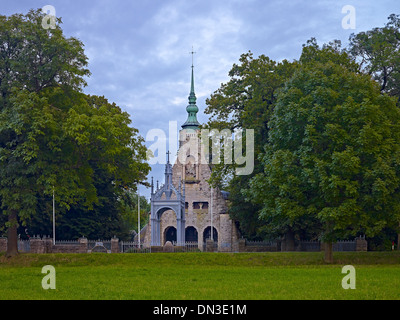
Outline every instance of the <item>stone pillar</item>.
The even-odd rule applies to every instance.
[[[119,243],[119,239],[114,236],[111,240],[111,253],[120,253]]]
[[[363,238],[359,237],[361,238],[356,238],[356,251],[367,251],[367,241]]]
[[[160,229],[160,219],[155,218],[151,218],[151,246],[161,246]]]
[[[177,246],[184,246],[185,244],[185,219],[177,219]]]
[[[53,251],[53,239],[49,236],[47,236],[42,239],[45,250],[45,253],[52,253]]]
[[[238,240],[239,252],[246,252],[246,240],[242,238]]]
[[[88,251],[88,239],[84,237],[78,239],[79,243],[79,253],[87,253]]]

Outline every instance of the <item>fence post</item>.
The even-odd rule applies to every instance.
[[[364,238],[358,237],[360,238],[356,238],[356,251],[367,251],[367,241],[366,241],[364,236]]]
[[[119,243],[119,239],[114,236],[111,240],[111,253],[120,253]]]
[[[239,252],[246,252],[246,240],[242,238],[243,239],[239,239],[238,242]]]
[[[84,237],[78,239],[80,249],[79,247],[80,254],[81,253],[87,253],[88,251],[88,239]]]
[[[44,251],[47,253],[52,253],[53,251],[53,239],[48,236],[44,236],[42,241],[44,242],[44,247],[45,247]]]

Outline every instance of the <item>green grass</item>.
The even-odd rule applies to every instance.
[[[144,299],[148,300],[183,299],[226,299],[231,300],[256,299],[400,299],[400,252],[370,252],[334,253],[335,264],[327,265],[323,262],[323,254],[298,252],[292,253],[238,253],[234,254],[216,253],[132,254],[23,254],[11,259],[0,256],[0,299]],[[41,273],[42,266],[50,264],[56,268],[56,290],[44,290],[40,284],[45,275]],[[341,273],[342,266],[352,264],[356,269],[356,290],[344,290],[341,285],[342,278],[346,275]]]

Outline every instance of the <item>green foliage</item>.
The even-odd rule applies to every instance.
[[[82,43],[74,38],[65,38],[59,25],[54,29],[44,30],[41,26],[42,13],[39,9],[25,15],[14,15],[10,17],[0,16],[0,63],[2,67],[0,73],[0,188],[1,209],[6,216],[16,212],[21,223],[25,224],[39,217],[39,221],[48,221],[42,211],[51,209],[46,202],[55,190],[58,220],[70,229],[64,233],[74,237],[93,232],[113,236],[122,224],[117,200],[126,188],[134,188],[145,179],[150,168],[146,161],[146,150],[143,139],[131,125],[129,115],[103,97],[85,95],[80,91],[85,83],[83,77],[90,74],[86,68],[87,62]],[[108,220],[107,227],[101,226]]]
[[[264,172],[259,174],[251,180],[250,189],[245,192],[247,196],[263,207],[259,215],[278,227],[284,219],[289,227],[295,227],[300,221],[305,220],[321,231],[322,240],[332,241],[362,232],[369,236],[374,236],[385,227],[397,228],[399,221],[399,177],[400,110],[396,106],[395,100],[380,93],[378,86],[368,75],[355,72],[355,65],[345,52],[338,52],[333,46],[326,46],[321,49],[312,42],[303,48],[300,67],[280,92],[270,123],[269,142],[265,146],[265,152],[262,158]]]
[[[122,195],[119,202],[122,218],[125,225],[129,226],[129,230],[135,230],[138,234],[138,197],[137,193],[133,193],[128,191],[123,195]],[[140,201],[140,223],[141,229],[147,224],[151,207],[150,203],[144,196],[140,196],[139,203]]]
[[[350,36],[350,47],[343,51],[340,41],[336,40],[320,47],[313,37],[304,47],[299,61],[277,63],[262,54],[258,59],[254,59],[251,52],[242,55],[239,64],[235,64],[229,74],[231,80],[219,88],[207,101],[206,113],[212,115],[205,127],[220,129],[255,129],[255,166],[253,174],[248,176],[234,176],[234,165],[214,164],[210,182],[215,186],[223,186],[230,194],[230,214],[239,224],[242,234],[249,238],[276,238],[288,232],[293,233],[299,238],[321,238],[328,240],[350,237],[365,232],[374,242],[380,230],[390,234],[398,229],[399,220],[397,198],[399,181],[398,168],[398,109],[394,107],[394,102],[386,94],[399,98],[399,56],[400,24],[399,16],[392,13],[386,26]]]
[[[254,143],[255,155],[259,154],[267,141],[269,129],[267,125],[276,100],[275,93],[293,73],[296,67],[296,62],[291,63],[285,60],[278,63],[263,55],[255,59],[252,53],[248,52],[240,57],[239,64],[234,64],[229,74],[231,80],[223,85],[206,100],[207,106],[205,113],[211,115],[207,124],[202,127],[221,130],[226,129],[232,130],[239,129],[254,129]],[[247,187],[250,176],[236,176],[234,171],[236,163],[230,164],[221,163],[213,166],[210,183],[230,192],[230,213],[232,218],[239,222],[241,232],[249,238],[261,238],[260,229],[261,223],[258,218],[259,206],[245,200],[241,192],[241,188]],[[256,156],[255,161],[254,174],[260,172],[262,168]]]

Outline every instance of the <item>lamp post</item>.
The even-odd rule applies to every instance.
[[[140,250],[140,201],[139,186],[139,182],[137,185],[138,204],[138,247]]]
[[[210,207],[211,223],[211,238],[214,242],[213,233],[213,187],[211,187],[211,198],[210,205],[211,209]]]

